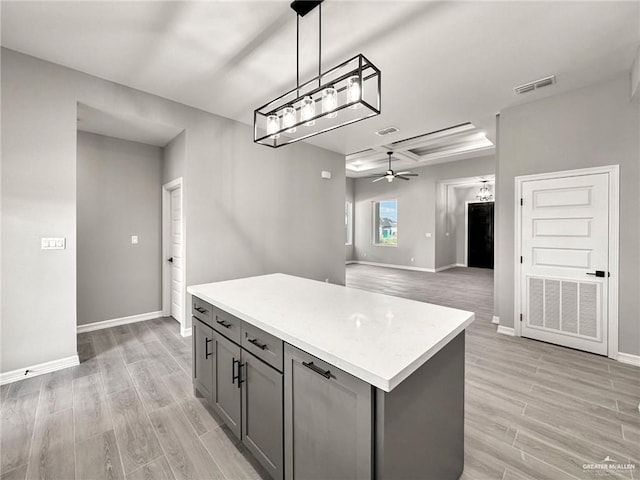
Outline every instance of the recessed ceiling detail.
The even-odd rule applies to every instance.
[[[494,148],[494,144],[487,138],[484,132],[468,121],[467,123],[462,124],[401,140],[385,145],[353,153],[346,156],[346,164],[347,176],[356,177],[374,173],[384,172],[387,165],[387,150],[393,150],[394,168],[408,168],[462,159],[463,157],[483,152],[489,155]]]

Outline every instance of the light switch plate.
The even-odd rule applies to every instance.
[[[66,237],[42,237],[41,240],[41,250],[62,249],[66,248]]]
[[[138,244],[138,236],[135,235],[131,237],[131,243],[135,245],[136,244]]]

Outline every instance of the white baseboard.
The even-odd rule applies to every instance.
[[[435,272],[439,272],[450,269],[456,267],[456,264],[449,264],[451,265],[442,266],[444,267],[439,267],[435,269]]]
[[[79,358],[77,354],[64,358],[38,364],[15,370],[6,372],[0,374],[0,385],[1,385],[52,372],[77,365],[79,365]]]
[[[344,263],[346,263],[346,265],[358,263],[357,261],[353,260],[348,260]]]
[[[492,323],[495,324],[499,325],[500,321],[499,322],[499,317],[494,315],[492,319]]]
[[[156,312],[151,312],[113,319],[81,325],[77,325],[77,333],[83,333],[112,327],[122,325],[158,318],[163,316],[163,311],[154,311]]]
[[[188,337],[192,335],[192,329],[191,327],[189,328],[181,328],[180,332],[182,337]]]
[[[456,264],[451,264],[446,266],[440,267],[435,269],[435,272],[438,272],[453,268],[460,267],[466,267],[466,265],[458,263],[454,263]]]
[[[636,366],[640,366],[640,356],[621,352],[618,352],[617,357],[617,361],[618,361],[622,363],[628,364]]]
[[[416,267],[401,265],[389,264],[373,262],[363,261],[357,260],[359,261],[353,261],[353,263],[365,265],[375,266],[389,268],[401,269],[406,270],[426,272],[431,273],[435,273],[435,269],[420,267]]]
[[[500,325],[498,325],[497,329],[497,333],[510,336],[515,336],[515,333],[514,328]]]

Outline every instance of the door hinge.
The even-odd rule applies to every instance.
[[[523,202],[523,198],[521,198],[520,200],[520,204],[522,207],[524,203]]]
[[[520,262],[522,265],[523,261],[523,256],[520,256]]]
[[[521,312],[520,316],[520,320],[522,323],[523,319],[523,315]]]

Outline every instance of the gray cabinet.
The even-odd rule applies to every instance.
[[[286,343],[284,360],[285,396],[284,402],[285,432],[285,466],[286,478],[299,480],[364,479],[370,480],[372,476],[372,386]]]
[[[209,400],[212,398],[213,386],[213,363],[214,351],[213,338],[214,334],[213,329],[193,316],[193,359],[193,372],[194,388],[203,396]]]
[[[222,418],[235,435],[240,439],[241,433],[241,403],[240,378],[242,365],[241,358],[241,348],[217,332],[213,332],[213,379],[212,404],[213,408]]]
[[[283,479],[283,374],[244,350],[242,350],[242,442],[266,469],[273,479]]]
[[[213,409],[273,478],[279,480],[284,479],[283,438],[283,341],[255,327],[246,324],[236,317],[194,297],[193,308],[194,387],[201,394],[206,397]]]

